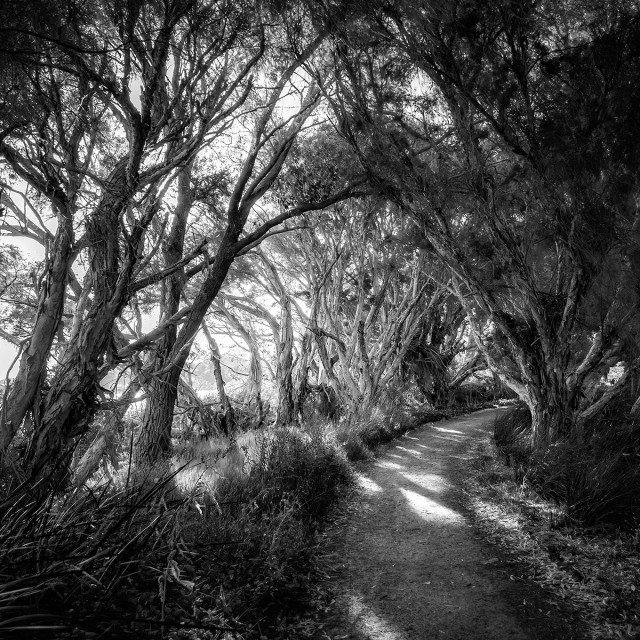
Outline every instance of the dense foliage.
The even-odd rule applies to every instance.
[[[437,412],[511,396],[522,402],[524,417],[499,427],[504,454],[540,491],[563,503],[574,521],[637,524],[637,437],[640,307],[640,184],[640,9],[634,0],[429,1],[95,0],[8,0],[0,5],[0,339],[14,346],[0,413],[0,519],[7,551],[23,536],[26,580],[44,529],[54,557],[66,558],[70,549],[55,542],[68,517],[81,541],[80,573],[95,565],[111,586],[115,556],[140,553],[153,532],[170,530],[197,498],[145,486],[155,476],[172,486],[178,458],[186,451],[197,457],[202,438],[226,444],[232,452],[241,433],[331,423],[336,443],[307,451],[296,435],[272,447],[232,488],[211,478],[212,504],[234,490],[242,492],[242,510],[223,516],[235,527],[262,527],[263,517],[290,537],[307,535],[320,507],[317,471],[325,465],[334,487],[344,481],[338,445],[357,458],[399,428],[392,413],[406,409]],[[136,524],[135,541],[110,556],[110,539],[120,540]],[[101,522],[77,520],[94,497]],[[59,570],[55,560],[36,581]],[[119,519],[111,504],[131,515]]]

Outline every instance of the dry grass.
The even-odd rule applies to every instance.
[[[123,460],[117,473],[97,474],[87,488],[51,496],[44,505],[6,495],[0,525],[0,636],[26,628],[27,637],[128,637],[246,640],[263,637],[303,637],[296,629],[310,596],[315,532],[326,511],[335,503],[351,476],[347,461],[325,429],[305,433],[295,429],[243,434],[233,441],[219,439],[179,446],[173,460],[147,469],[133,469]]]

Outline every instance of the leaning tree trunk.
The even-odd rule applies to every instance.
[[[109,454],[112,464],[117,471],[119,467],[116,451],[116,445],[124,416],[141,387],[139,380],[136,376],[129,384],[127,388],[118,400],[119,406],[107,412],[106,419],[103,426],[73,470],[73,485],[78,488],[85,483],[98,468],[105,453]]]
[[[70,266],[72,259],[73,229],[70,214],[59,215],[59,225],[52,245],[47,272],[41,287],[36,316],[30,339],[21,356],[19,368],[2,408],[2,420],[0,434],[0,453],[6,449],[16,434],[27,414],[38,401],[42,380],[52,345],[61,323]]]
[[[206,278],[194,301],[170,353],[167,357],[167,372],[163,372],[157,379],[157,384],[162,386],[162,393],[166,394],[162,402],[164,406],[162,415],[157,416],[163,421],[155,426],[149,417],[147,433],[141,436],[140,443],[142,450],[137,457],[141,462],[151,463],[164,455],[170,448],[171,428],[173,416],[173,408],[177,400],[179,379],[188,357],[191,342],[197,333],[210,305],[216,297],[227,275],[235,256],[233,245],[239,236],[239,229],[226,230],[215,260],[211,265]],[[171,415],[167,408],[171,406]]]
[[[178,396],[181,412],[186,414],[187,418],[192,424],[197,426],[199,431],[199,435],[207,439],[215,433],[219,434],[220,428],[215,414],[210,405],[203,403],[194,388],[186,382],[183,375],[178,386]]]
[[[23,467],[30,478],[44,478],[55,484],[68,477],[68,467],[77,439],[87,431],[98,406],[99,384],[105,363],[114,353],[113,331],[114,321],[129,298],[128,284],[131,280],[148,221],[141,223],[130,236],[130,241],[125,249],[126,255],[122,258],[119,237],[122,212],[129,203],[130,197],[127,162],[122,160],[114,170],[103,199],[87,222],[86,231],[90,261],[88,278],[93,296],[84,316],[71,336],[69,345],[46,394],[34,414],[34,432],[23,460]]]

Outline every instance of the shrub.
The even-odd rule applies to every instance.
[[[602,414],[585,426],[581,433],[572,434],[568,439],[554,443],[543,450],[533,448],[530,442],[530,418],[527,409],[517,408],[497,418],[494,427],[495,442],[506,463],[511,466],[517,482],[525,482],[542,496],[563,505],[568,519],[577,524],[588,526],[609,523],[622,527],[637,524],[640,511],[640,424],[614,411]]]
[[[310,587],[309,578],[313,564],[314,536],[318,523],[337,500],[343,489],[351,480],[351,471],[345,458],[332,438],[317,427],[304,431],[297,429],[278,429],[265,434],[246,473],[220,477],[208,503],[201,505],[206,517],[193,521],[184,535],[191,550],[204,544],[200,541],[207,540],[205,548],[215,552],[215,565],[205,571],[212,588],[224,594],[225,606],[242,615],[246,625],[259,625],[263,632],[284,612],[294,614],[303,607]],[[199,565],[206,566],[208,560],[202,559]]]
[[[637,525],[640,514],[640,430],[636,422],[630,421],[614,424],[604,418],[589,426],[591,434],[582,440],[577,439],[562,449],[562,460],[567,468],[565,485],[567,509],[570,518],[585,525],[609,523],[621,526]]]
[[[288,496],[295,496],[304,509],[304,516],[315,520],[319,519],[336,500],[341,487],[348,483],[351,476],[351,471],[346,461],[330,438],[319,428],[314,428],[309,431],[301,432],[294,429],[282,429],[275,432],[272,438],[266,441],[259,463],[253,467],[250,473],[264,488],[262,499],[274,504]]]
[[[77,626],[84,632],[95,631],[103,634],[111,624],[111,617],[125,615],[133,603],[125,594],[132,593],[131,581],[148,565],[162,566],[171,551],[170,541],[181,511],[185,509],[188,499],[175,495],[172,484],[175,474],[166,472],[161,477],[147,478],[139,484],[117,489],[107,485],[93,490],[86,489],[60,494],[52,493],[42,501],[23,490],[3,497],[0,507],[0,610],[3,616],[0,632],[26,633],[33,638],[39,631],[46,637],[53,637],[53,630]],[[116,607],[113,602],[121,596],[125,597]]]
[[[37,637],[34,625],[40,625],[42,637],[68,637],[72,624],[81,633],[112,637],[133,633],[137,637],[179,637],[167,631],[188,623],[179,633],[180,638],[214,638],[220,628],[235,628],[246,640],[278,625],[287,614],[303,608],[310,592],[315,530],[351,478],[350,467],[334,438],[318,427],[243,434],[232,442],[220,438],[179,444],[176,460],[146,468],[122,469],[109,484],[51,496],[43,503],[28,498],[29,493],[0,497],[0,635],[25,626],[27,637]],[[192,634],[185,629],[190,625],[197,627]]]
[[[342,423],[336,427],[336,438],[342,447],[348,460],[355,462],[356,461],[366,460],[371,458],[373,454],[372,450],[363,440],[359,432],[347,424]]]
[[[513,467],[518,475],[522,475],[533,454],[533,450],[530,443],[531,422],[530,413],[526,407],[519,406],[503,412],[494,421],[494,440],[507,465]]]

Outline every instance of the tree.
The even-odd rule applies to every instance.
[[[329,218],[300,233],[298,252],[289,258],[301,273],[307,300],[307,311],[302,313],[306,332],[302,332],[300,366],[304,364],[305,372],[299,370],[299,386],[294,398],[302,392],[312,361],[310,343],[319,362],[317,384],[328,384],[337,395],[342,406],[348,413],[356,413],[360,408],[373,404],[380,393],[398,379],[420,337],[428,344],[434,334],[431,327],[440,320],[444,301],[452,295],[434,278],[429,254],[417,251],[405,238],[401,218],[393,214],[395,209],[374,198],[367,202],[337,205]]]
[[[207,326],[206,322],[202,322],[202,330],[210,349],[210,356],[214,371],[215,384],[222,410],[223,416],[223,431],[225,435],[230,436],[233,434],[235,427],[235,418],[233,408],[225,388],[225,382],[222,374],[220,350],[216,341]]]
[[[176,397],[178,382],[191,345],[208,310],[218,294],[235,259],[247,252],[268,236],[270,231],[287,220],[309,211],[321,209],[358,194],[356,187],[361,181],[357,177],[350,183],[348,174],[334,184],[335,189],[321,198],[306,199],[303,193],[295,205],[284,208],[243,236],[244,229],[255,206],[269,194],[285,164],[293,147],[316,108],[320,97],[320,91],[316,82],[310,80],[301,91],[292,85],[292,79],[311,59],[319,50],[326,37],[326,32],[316,33],[312,28],[305,43],[297,38],[286,61],[270,69],[276,79],[275,83],[257,94],[254,105],[255,114],[251,123],[251,133],[226,206],[226,220],[216,251],[199,288],[188,308],[184,310],[184,321],[162,369],[154,372],[163,394],[152,397],[142,427],[139,457],[152,462],[169,451],[173,404]],[[293,89],[299,92],[299,102],[293,115],[283,120],[278,115],[277,108],[285,92]],[[282,36],[282,31],[273,26],[276,36]]]
[[[374,4],[366,21],[375,35],[352,49],[343,48],[339,55],[340,99],[333,104],[342,117],[343,130],[372,178],[413,219],[426,242],[455,276],[459,300],[469,317],[484,359],[531,409],[534,439],[542,443],[567,435],[615,397],[638,365],[636,345],[625,334],[637,321],[637,299],[629,284],[635,278],[632,258],[637,230],[637,164],[640,136],[633,114],[638,105],[638,12],[634,2],[606,6],[577,0],[552,7],[544,3],[432,3],[419,8],[412,2]],[[625,361],[627,375],[593,406],[591,392],[609,365]],[[489,318],[493,335],[480,329]],[[631,312],[622,321],[622,304]]]
[[[208,141],[208,136],[224,131],[247,98],[251,86],[250,73],[263,55],[264,33],[252,4],[216,3],[176,0],[167,3],[127,4],[113,2],[69,3],[67,16],[53,12],[46,21],[26,12],[5,23],[4,31],[12,36],[5,54],[21,84],[15,95],[14,109],[3,110],[0,152],[7,166],[56,218],[57,228],[50,244],[31,338],[22,355],[20,367],[5,404],[1,444],[6,450],[28,412],[35,418],[24,466],[29,474],[47,476],[60,460],[67,459],[77,438],[85,432],[98,405],[100,379],[118,360],[114,328],[116,319],[135,292],[169,275],[176,267],[145,277],[139,270],[147,231],[162,206],[166,190],[180,171]],[[79,256],[86,270],[67,344],[52,375],[45,381],[50,349],[59,327],[72,267]]]

